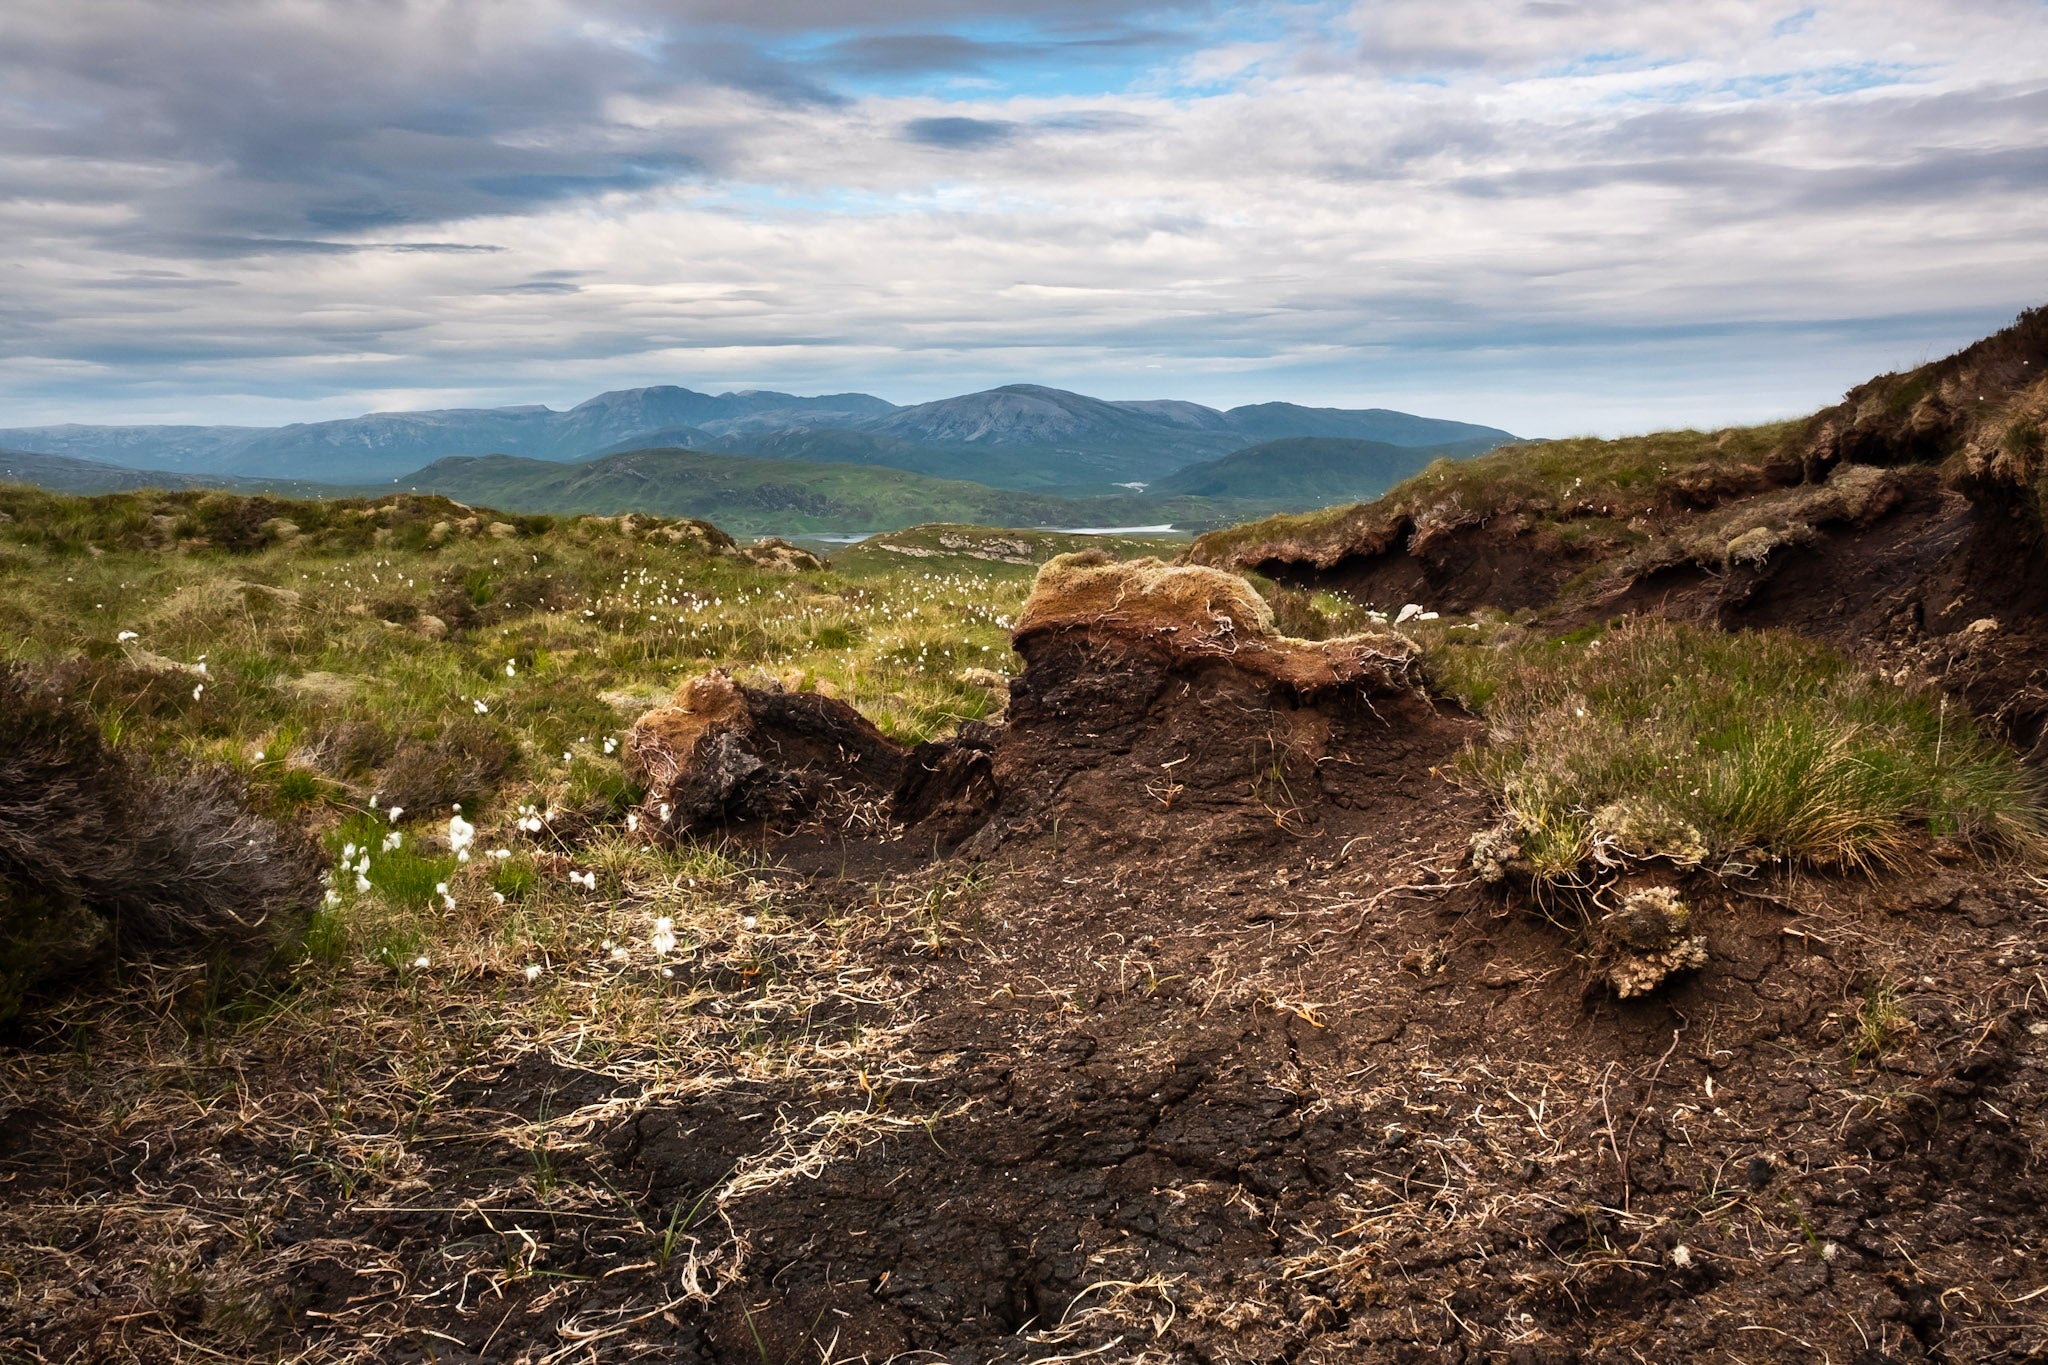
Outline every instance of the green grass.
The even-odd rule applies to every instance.
[[[1634,620],[1607,631],[1548,641],[1522,638],[1514,627],[1429,627],[1428,665],[1437,684],[1488,719],[1491,740],[1465,754],[1458,771],[1494,794],[1520,827],[1523,850],[1540,877],[1569,881],[1610,849],[1724,864],[1788,860],[1819,867],[1872,870],[1901,865],[1921,855],[1931,837],[1951,839],[1992,853],[2041,850],[2043,832],[2039,785],[2010,752],[1984,739],[1964,711],[1938,696],[1894,686],[1826,647],[1778,632],[1728,634],[1652,620]]]
[[[1393,487],[1373,502],[1272,517],[1205,534],[1196,544],[1203,562],[1222,563],[1244,547],[1280,542],[1314,545],[1366,541],[1389,535],[1404,521],[1483,521],[1506,511],[1563,524],[1592,518],[1606,531],[1625,535],[1627,519],[1661,502],[1672,483],[1756,468],[1805,428],[1803,420],[1708,432],[1684,430],[1613,439],[1587,437],[1509,445],[1472,459],[1440,460]]]
[[[565,911],[566,870],[545,865],[547,855],[609,858],[612,885],[725,880],[736,868],[714,852],[673,868],[666,854],[608,843],[638,796],[616,752],[629,724],[689,675],[717,665],[747,680],[840,695],[906,743],[933,738],[1001,706],[1001,689],[962,675],[1014,671],[1008,630],[1028,591],[1032,568],[966,554],[935,559],[872,553],[850,573],[777,574],[650,518],[629,531],[610,520],[483,515],[434,497],[302,503],[211,494],[137,492],[78,499],[0,485],[0,654],[57,675],[115,739],[161,761],[226,763],[247,780],[254,805],[317,833],[337,869],[344,846],[369,850],[368,893],[343,874],[306,940],[313,959],[401,965],[460,941],[476,961],[565,948],[575,934],[550,924]],[[477,852],[503,847],[513,856],[456,867],[441,841],[454,803],[478,826]],[[554,810],[580,846],[515,828],[520,805]],[[451,916],[436,888],[446,883],[460,910]],[[1071,537],[1038,537],[1049,555]]]

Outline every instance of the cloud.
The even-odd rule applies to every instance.
[[[903,134],[908,140],[930,146],[960,149],[975,148],[1006,141],[1017,133],[1018,125],[1012,121],[980,119],[956,116],[915,118],[903,124]]]
[[[1654,420],[1719,421],[1813,407],[1868,368],[1910,362],[2041,301],[2048,199],[2048,29],[2034,0],[1819,0],[1815,3],[1423,0],[1257,5],[881,0],[828,18],[797,0],[500,0],[488,8],[402,0],[221,0],[203,25],[172,0],[99,0],[0,10],[0,230],[9,304],[0,314],[0,387],[15,424],[105,413],[266,420],[443,402],[556,401],[634,382],[880,391],[905,400],[1020,378],[1137,395],[1421,406],[1537,432]]]

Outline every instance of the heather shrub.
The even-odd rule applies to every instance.
[[[312,842],[250,811],[236,775],[216,767],[155,774],[106,739],[95,721],[22,666],[0,664],[0,1018],[14,1015],[28,996],[114,958],[143,961],[217,960],[252,968],[293,939],[319,893],[319,858]]]

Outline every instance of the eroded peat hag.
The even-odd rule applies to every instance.
[[[1714,432],[1678,431],[1611,441],[1573,440],[1509,447],[1472,461],[1442,463],[1372,503],[1255,523],[1202,537],[1191,557],[1389,608],[1411,600],[1448,610],[1514,612],[1557,632],[1643,611],[1728,627],[1787,627],[1859,652],[1875,666],[1943,685],[2039,762],[2048,712],[2048,575],[2044,575],[2044,435],[2048,414],[2048,309],[2032,309],[2004,330],[1940,361],[1859,384],[1841,403],[1802,421]]]

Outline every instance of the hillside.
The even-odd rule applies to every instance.
[[[1477,454],[1491,446],[1405,447],[1376,442],[1322,437],[1299,437],[1253,445],[1218,459],[1184,467],[1147,486],[1147,494],[1161,497],[1184,496],[1224,499],[1276,507],[1310,508],[1374,497],[1440,458],[1456,458]]]
[[[444,457],[496,454],[569,461],[640,449],[678,445],[727,453],[875,464],[1000,487],[1093,495],[1272,437],[1318,435],[1383,440],[1399,446],[1510,439],[1505,432],[1378,410],[1351,412],[1273,403],[1225,412],[1178,400],[1111,402],[1035,385],[1017,385],[904,409],[861,392],[802,397],[768,390],[705,394],[672,384],[604,392],[563,413],[540,405],[386,413],[275,428],[66,425],[0,429],[0,445],[131,467],[356,486],[385,482]]]
[[[879,530],[931,521],[1056,525],[1093,510],[1070,500],[1020,493],[871,466],[762,459],[671,449],[633,451],[575,464],[496,456],[450,458],[405,476],[403,486],[477,504],[534,512],[648,513],[709,519],[739,534],[785,534],[807,531]]]
[[[92,494],[149,488],[181,489],[212,488],[241,492],[273,492],[289,496],[313,497],[338,495],[346,490],[303,481],[287,480],[241,479],[230,476],[136,469],[66,456],[0,449],[0,483],[23,483],[63,493]]]
[[[446,456],[502,453],[549,459],[571,460],[639,433],[685,427],[713,431],[798,425],[825,426],[871,418],[894,406],[864,393],[805,397],[762,390],[711,395],[672,385],[602,393],[563,413],[541,406],[372,413],[360,417],[271,428],[62,426],[0,430],[0,444],[143,467],[266,478],[288,478],[351,485],[384,481]]]

